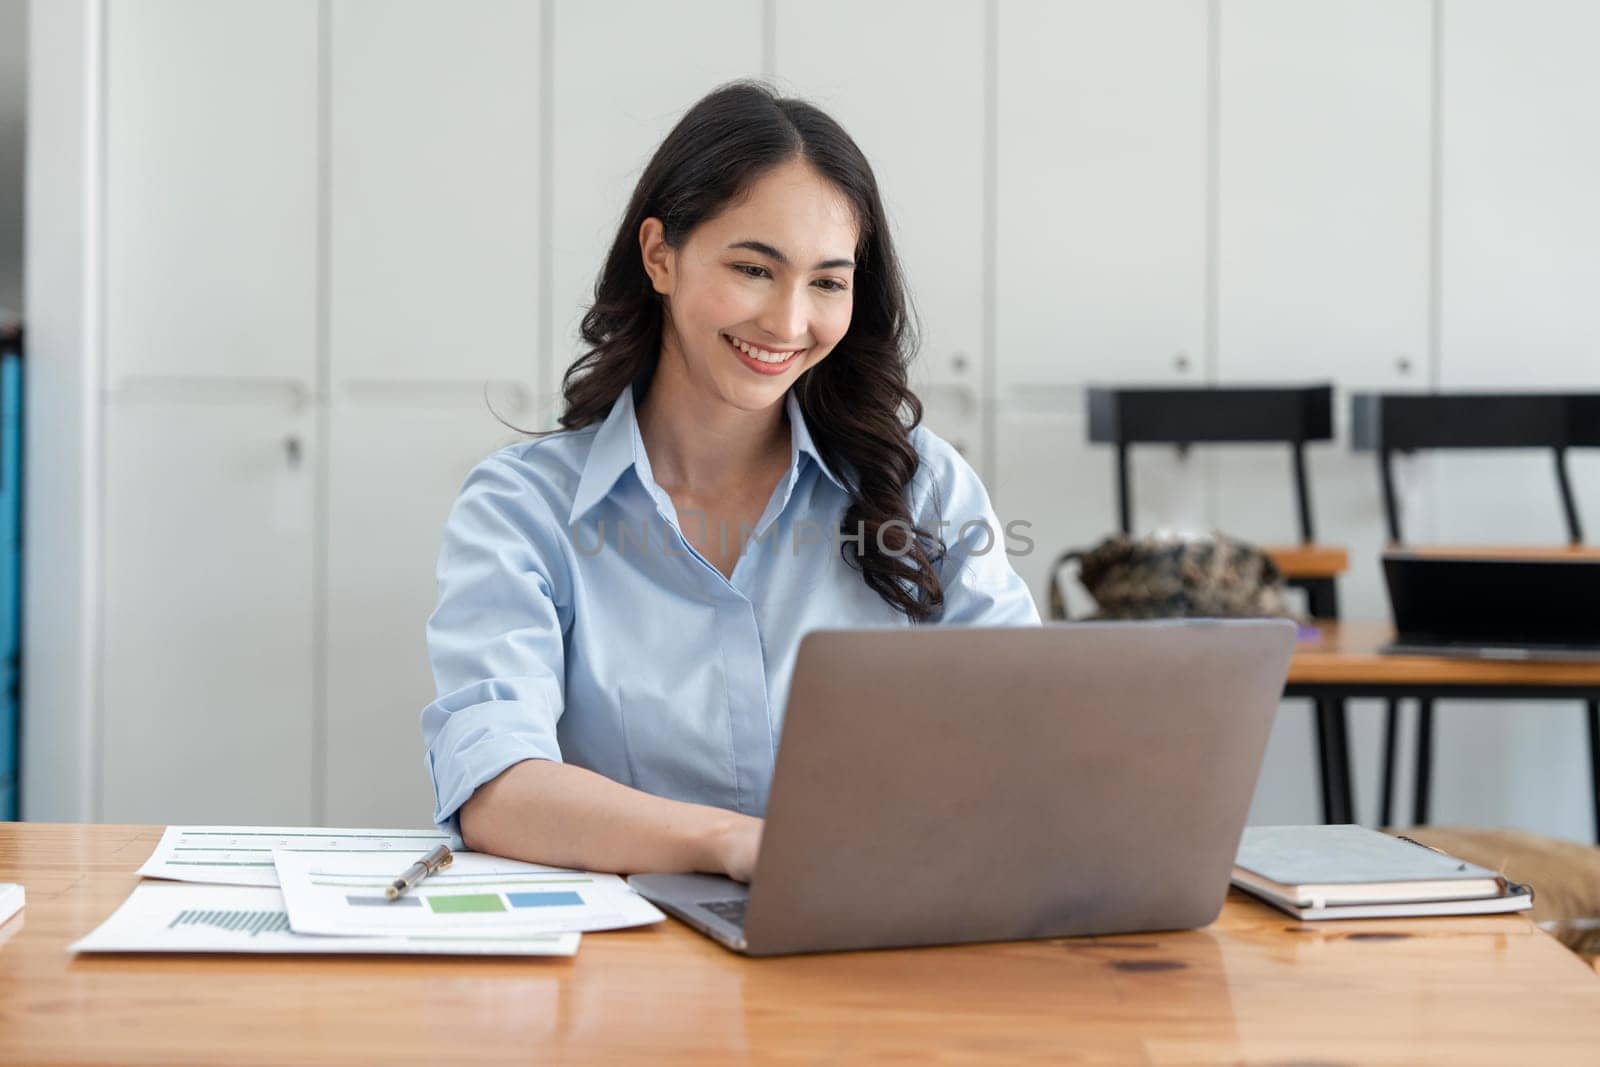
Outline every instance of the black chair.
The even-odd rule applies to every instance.
[[[1356,394],[1352,396],[1352,440],[1355,450],[1376,452],[1389,538],[1396,547],[1406,545],[1395,490],[1393,455],[1422,450],[1473,449],[1550,449],[1553,458],[1555,478],[1570,545],[1582,545],[1583,532],[1567,466],[1568,449],[1600,446],[1600,394],[1461,393],[1453,394]],[[1433,740],[1433,698],[1419,698],[1412,822],[1420,826],[1428,822]],[[1386,718],[1382,777],[1381,825],[1392,824],[1393,777],[1398,727],[1398,701],[1390,701]],[[1586,704],[1596,835],[1600,840],[1600,700]]]
[[[1116,491],[1120,528],[1125,534],[1133,532],[1133,499],[1130,481],[1130,450],[1137,445],[1176,446],[1182,454],[1195,444],[1277,444],[1289,447],[1300,545],[1266,549],[1284,575],[1287,583],[1304,591],[1312,618],[1338,619],[1337,576],[1348,567],[1344,550],[1316,545],[1310,488],[1305,465],[1305,445],[1333,439],[1333,386],[1326,384],[1290,387],[1093,387],[1088,390],[1089,441],[1115,447]],[[1342,700],[1316,701],[1316,736],[1323,816],[1326,822],[1353,822],[1346,721]]]

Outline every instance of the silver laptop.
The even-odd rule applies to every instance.
[[[1011,628],[925,628],[812,632],[800,644],[756,869],[750,886],[707,875],[636,875],[628,881],[641,895],[737,952],[761,955],[1191,928],[1211,923],[1220,911],[1295,640],[1296,626],[1284,620],[1188,620]]]

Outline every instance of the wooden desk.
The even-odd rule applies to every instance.
[[[1370,696],[1434,694],[1478,696],[1488,689],[1513,691],[1508,695],[1549,696],[1551,690],[1574,698],[1600,692],[1600,662],[1572,663],[1473,660],[1421,655],[1386,655],[1379,650],[1393,639],[1393,629],[1387,622],[1352,621],[1319,625],[1320,638],[1301,642],[1293,655],[1286,685],[1291,695],[1310,695],[1310,689],[1347,688],[1351,696]]]
[[[1465,1062],[1592,1063],[1600,1046],[1600,977],[1521,916],[1303,924],[1237,894],[1209,929],[1177,933],[752,960],[733,955],[674,922],[639,931],[589,935],[575,960],[160,956],[70,957],[64,947],[113,912],[138,880],[133,873],[159,839],[158,827],[0,824],[0,880],[23,882],[30,898],[23,914],[0,930],[0,1062],[425,1063],[566,1060],[720,1061],[779,1058],[1093,1062]]]
[[[1364,697],[1393,698],[1417,697],[1532,700],[1600,700],[1600,663],[1566,663],[1472,660],[1430,656],[1384,654],[1378,650],[1394,638],[1388,622],[1351,622],[1319,624],[1319,638],[1299,644],[1292,658],[1284,695],[1336,701]],[[1330,753],[1323,761],[1324,792],[1341,796],[1346,813],[1352,810],[1348,747],[1341,715],[1334,736],[1319,737],[1319,743]],[[1600,774],[1591,783],[1597,830],[1600,826]]]

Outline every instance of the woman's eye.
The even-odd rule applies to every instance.
[[[815,283],[826,291],[831,292],[842,292],[846,291],[848,287],[842,282],[835,279],[820,279]]]
[[[757,265],[745,264],[734,264],[733,269],[750,277],[766,277],[770,276],[766,268]]]

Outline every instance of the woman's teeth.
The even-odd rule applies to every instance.
[[[732,345],[752,358],[764,363],[778,364],[786,361],[799,354],[798,352],[776,353],[757,348],[729,335],[724,335],[725,339],[729,341]]]

